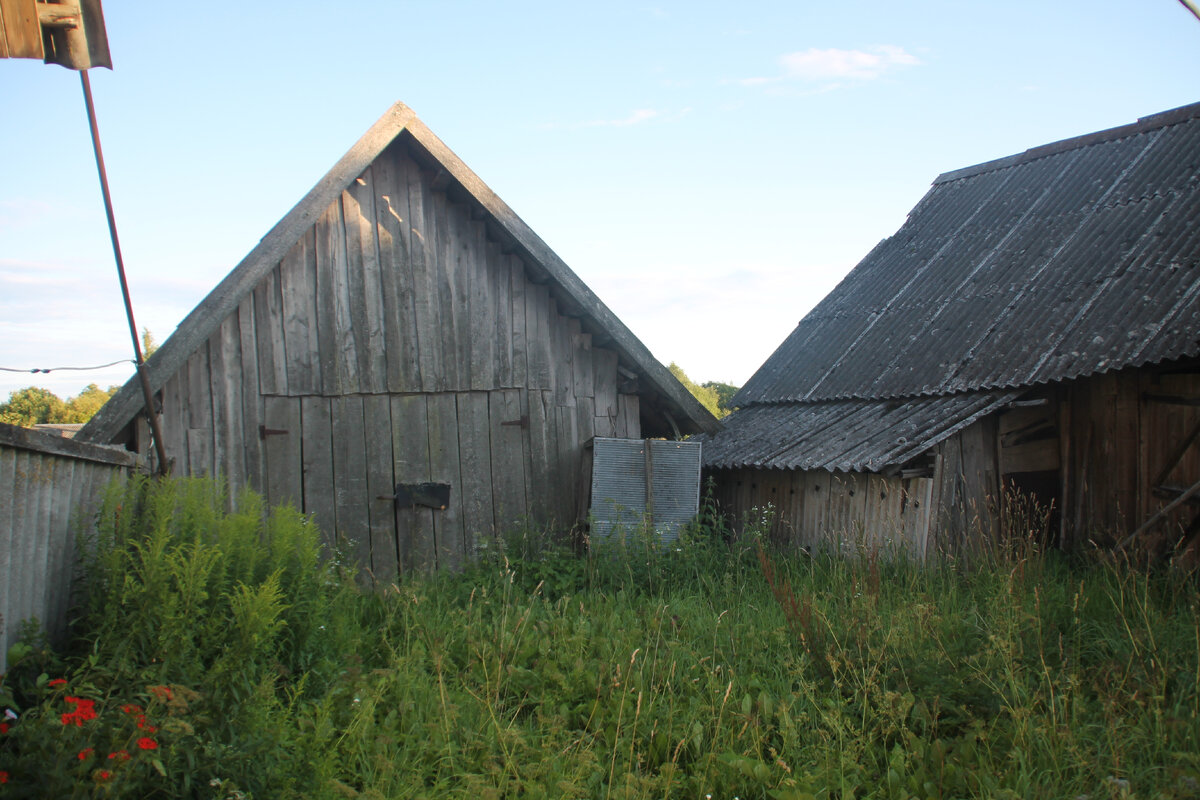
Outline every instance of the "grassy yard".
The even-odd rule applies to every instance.
[[[362,591],[350,571],[321,556],[316,529],[292,509],[264,510],[260,499],[247,493],[228,514],[218,486],[201,480],[138,483],[107,502],[89,560],[74,641],[62,654],[33,641],[16,649],[0,689],[0,707],[11,708],[0,745],[0,797],[659,798],[1200,798],[1200,608],[1195,577],[1169,571],[1149,572],[1097,557],[1072,560],[1025,551],[994,556],[966,571],[950,562],[921,567],[867,552],[845,560],[771,551],[752,535],[730,545],[716,522],[699,526],[666,552],[637,537],[625,547],[598,547],[586,558],[544,546],[535,533],[515,532],[462,575],[411,578],[380,591]]]

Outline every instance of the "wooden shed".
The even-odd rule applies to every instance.
[[[639,438],[715,431],[719,424],[554,253],[402,103],[388,111],[181,324],[147,363],[168,456],[177,475],[222,475],[233,491],[248,485],[264,493],[271,503],[291,502],[343,537],[352,553],[381,580],[410,569],[458,566],[479,542],[517,524],[566,529],[578,521],[587,500],[580,485],[585,446],[594,436]],[[80,440],[122,444],[154,460],[139,385],[131,379],[78,435]]]
[[[1019,490],[1051,509],[1047,544],[1111,543],[1151,531],[1164,542],[1194,540],[1200,527],[1194,496],[1200,493],[1200,118],[1200,103],[1145,118],[1133,124],[1047,145],[1017,155],[941,175],[896,234],[880,243],[797,327],[732,401],[739,408],[705,445],[705,466],[717,478],[723,502],[734,518],[772,506],[777,537],[801,544],[850,539],[876,544],[891,540],[922,556],[935,550],[955,552],[1017,520],[1002,513],[1007,489]]]

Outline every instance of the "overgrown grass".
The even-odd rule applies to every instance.
[[[753,534],[731,543],[713,517],[666,550],[643,534],[594,548],[587,558],[546,546],[536,532],[515,532],[462,574],[412,578],[375,592],[362,592],[350,572],[319,551],[317,530],[290,508],[265,511],[255,495],[242,494],[229,514],[218,484],[194,480],[139,483],[109,500],[91,545],[75,640],[62,656],[35,642],[24,647],[0,691],[0,702],[21,714],[0,738],[0,796],[243,797],[531,797],[896,798],[1007,797],[1200,798],[1200,608],[1193,578],[1168,571],[1150,573],[1104,558],[1074,563],[1027,548],[1007,548],[968,573],[949,563],[920,566],[867,551],[854,558],[776,553]],[[96,712],[66,718],[83,700]]]

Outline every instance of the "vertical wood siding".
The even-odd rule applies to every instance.
[[[65,443],[57,436],[0,425],[0,671],[5,670],[5,654],[18,633],[21,621],[36,617],[53,637],[61,635],[65,627],[75,556],[75,534],[90,525],[104,491],[111,481],[123,481],[137,462],[133,454],[81,443]]]
[[[569,527],[579,516],[578,480],[583,445],[595,435],[641,437],[639,398],[618,391],[618,354],[594,344],[578,320],[562,314],[548,284],[535,280],[536,272],[488,237],[487,224],[454,198],[398,144],[394,144],[345,190],[162,389],[163,435],[177,474],[221,474],[234,492],[245,486],[261,489],[272,503],[291,502],[310,514],[380,581],[411,570],[457,567],[472,556],[480,542],[518,524]],[[395,483],[449,482],[452,500],[446,510],[394,508],[391,499]]]
[[[824,470],[793,470],[739,469],[711,471],[717,487],[717,500],[737,531],[742,532],[748,524],[768,521],[770,539],[781,546],[799,548],[832,547],[848,553],[859,547],[904,550],[917,558],[925,558],[931,516],[933,480],[929,478],[903,478],[864,473],[834,473]]]

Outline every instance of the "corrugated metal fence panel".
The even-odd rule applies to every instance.
[[[594,440],[591,498],[592,531],[595,536],[608,537],[618,530],[632,531],[642,524],[646,509],[645,441],[635,439],[615,439],[598,437]]]
[[[699,441],[634,440],[597,437],[594,441],[591,498],[592,532],[596,537],[607,537],[619,530],[627,533],[637,529],[647,520],[647,447],[651,469],[652,517],[649,521],[663,542],[677,540],[681,528],[696,515],[699,505],[701,446]]]
[[[7,669],[6,650],[16,639],[23,621],[36,617],[53,638],[64,632],[75,559],[75,533],[95,511],[105,489],[112,480],[124,480],[138,461],[133,454],[94,445],[86,445],[41,432],[0,424],[0,671]]]
[[[699,505],[701,455],[702,444],[697,441],[680,441],[652,440],[648,442],[651,449],[652,475],[653,519],[655,529],[664,542],[677,540],[680,531],[697,513]]]

